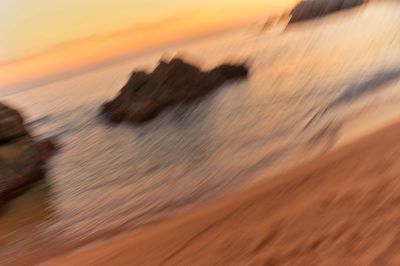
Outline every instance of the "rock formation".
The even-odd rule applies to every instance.
[[[46,161],[55,147],[53,143],[49,140],[41,142],[37,142],[29,133],[25,128],[23,118],[19,112],[1,103],[0,104],[0,206],[8,200],[16,196],[26,189],[31,184],[35,181],[43,177],[45,172],[44,168]]]
[[[289,23],[295,23],[317,18],[327,15],[331,13],[346,9],[353,8],[364,4],[367,0],[304,0],[297,4],[291,12],[291,18]]]
[[[230,80],[246,78],[248,74],[248,68],[244,65],[230,65],[226,64],[219,66],[208,72],[203,72],[198,68],[185,62],[180,59],[173,59],[169,62],[161,61],[152,73],[147,73],[142,71],[134,72],[126,84],[121,90],[118,96],[113,100],[104,104],[102,108],[102,113],[109,121],[116,122],[128,121],[134,123],[139,123],[147,121],[155,117],[168,106],[188,101],[205,95]]]

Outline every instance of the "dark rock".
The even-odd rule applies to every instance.
[[[39,141],[38,144],[41,150],[41,152],[45,159],[49,158],[50,156],[54,154],[58,151],[60,150],[60,146],[58,144],[56,139],[51,137]]]
[[[5,143],[13,139],[23,135],[27,134],[26,130],[23,124],[23,119],[21,115],[15,110],[7,106],[0,103],[0,143]]]
[[[0,104],[0,135],[1,139],[0,146],[0,205],[10,199],[18,195],[27,188],[34,182],[44,176],[45,170],[45,164],[50,155],[54,145],[50,145],[50,141],[41,142],[37,142],[27,131],[24,125],[24,121],[19,112],[1,103]]]
[[[297,4],[291,12],[291,18],[289,22],[290,24],[304,21],[317,18],[339,11],[346,9],[353,8],[361,5],[367,2],[366,0],[304,0]]]
[[[231,65],[225,64],[217,67],[207,72],[203,72],[198,68],[185,62],[180,59],[173,59],[169,62],[161,61],[152,73],[138,72],[134,72],[126,84],[121,90],[118,96],[113,100],[104,104],[101,113],[110,121],[116,123],[127,121],[135,123],[141,123],[152,119],[155,117],[168,106],[191,100],[205,95],[230,80],[246,78],[248,74],[248,68],[244,65]]]
[[[361,5],[367,2],[367,0],[344,0],[342,5],[342,9],[346,9],[356,7]]]

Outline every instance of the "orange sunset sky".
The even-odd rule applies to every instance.
[[[130,54],[214,32],[242,25],[265,18],[274,13],[281,12],[294,4],[296,0],[140,0],[34,0],[0,0],[0,88],[14,87],[32,80],[45,78],[57,74],[104,62]]]

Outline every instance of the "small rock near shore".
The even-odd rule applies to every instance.
[[[49,140],[41,142],[36,141],[27,130],[24,124],[24,120],[21,114],[16,110],[0,102],[0,205],[20,194],[30,186],[34,182],[42,178],[45,173],[45,166],[46,162],[54,150],[55,144]]]

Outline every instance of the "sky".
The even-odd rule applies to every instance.
[[[114,58],[179,41],[245,24],[250,22],[284,10],[294,4],[297,0],[113,0],[0,0],[0,88],[37,78],[42,78],[50,75],[80,67],[97,64]]]

